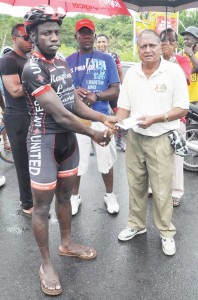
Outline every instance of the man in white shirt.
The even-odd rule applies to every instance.
[[[145,30],[140,35],[138,41],[138,51],[141,63],[131,67],[125,76],[118,101],[118,110],[117,115],[122,119],[126,119],[129,115],[137,114],[141,115],[139,127],[128,130],[126,154],[126,163],[129,186],[129,214],[127,227],[119,234],[118,239],[122,241],[126,241],[131,239],[136,235],[141,234],[146,232],[146,213],[148,193],[148,180],[150,180],[151,186],[153,193],[153,216],[155,224],[160,233],[162,241],[162,250],[167,255],[174,255],[176,251],[175,243],[173,237],[177,231],[171,222],[173,209],[172,199],[173,155],[174,151],[169,142],[168,135],[170,131],[179,128],[179,118],[185,116],[188,110],[189,102],[185,75],[179,66],[170,62],[164,60],[160,57],[161,49],[161,44],[159,35],[154,30]]]

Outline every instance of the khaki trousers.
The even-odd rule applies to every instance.
[[[173,153],[174,153],[166,133],[157,137],[150,137],[139,134],[129,130],[127,136],[126,159],[126,168],[129,187],[129,206],[128,227],[140,230],[146,227],[146,215],[148,196],[148,182],[150,182],[153,193],[153,217],[155,225],[160,232],[165,237],[173,237],[176,232],[175,226],[171,223],[173,210],[172,199],[172,189],[173,167]]]

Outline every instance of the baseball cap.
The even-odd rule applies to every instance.
[[[80,30],[81,28],[86,27],[92,30],[93,31],[95,31],[95,26],[93,22],[91,20],[87,19],[83,19],[76,22],[75,30],[76,32]]]
[[[183,37],[185,34],[190,34],[197,38],[198,38],[198,28],[194,26],[191,26],[189,27],[184,31],[180,33]]]

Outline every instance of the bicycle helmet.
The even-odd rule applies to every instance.
[[[33,27],[36,25],[49,21],[54,21],[56,22],[61,26],[63,18],[64,18],[66,13],[65,12],[61,7],[59,7],[56,9],[53,8],[47,5],[42,5],[31,8],[25,15],[24,18],[24,24],[27,34],[29,34],[32,27]]]

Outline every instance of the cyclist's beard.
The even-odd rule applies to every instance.
[[[43,49],[41,49],[39,44],[37,40],[35,43],[35,44],[39,50],[42,55],[48,59],[53,59],[55,57],[56,53],[52,54],[48,54],[45,52],[41,50]]]

